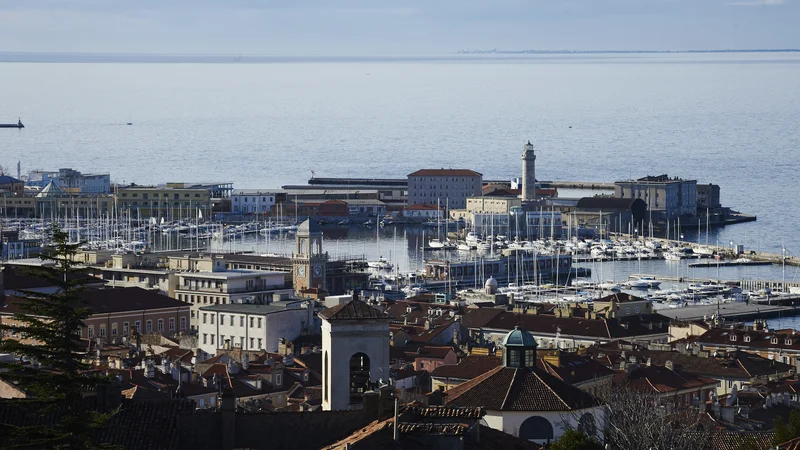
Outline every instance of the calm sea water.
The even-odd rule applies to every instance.
[[[287,183],[303,183],[315,171],[318,176],[401,177],[421,167],[465,167],[481,171],[486,178],[503,179],[519,176],[521,147],[529,139],[538,147],[537,178],[544,180],[582,180],[605,181],[665,173],[721,185],[723,204],[758,215],[758,221],[712,232],[711,241],[743,243],[749,248],[779,252],[782,238],[791,254],[800,254],[797,226],[800,134],[800,54],[668,54],[544,56],[435,61],[279,62],[263,64],[0,63],[0,123],[21,117],[27,128],[0,130],[0,164],[13,169],[19,159],[24,170],[70,167],[87,172],[110,172],[115,181],[143,183],[213,180],[233,181],[238,188],[274,188]],[[375,248],[371,232],[351,245]]]

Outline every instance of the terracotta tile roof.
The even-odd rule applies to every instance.
[[[500,356],[490,355],[476,355],[472,354],[462,359],[458,364],[452,365],[444,365],[437,367],[430,376],[440,378],[453,378],[467,380],[472,379],[489,371],[501,365],[502,362]]]
[[[319,316],[329,321],[334,320],[389,320],[388,316],[375,308],[360,300],[354,299],[327,309],[319,313]]]
[[[711,445],[713,450],[742,450],[743,448],[752,449],[761,449],[765,450],[774,448],[772,443],[775,437],[775,431],[758,431],[736,432],[716,431],[711,438]],[[789,447],[790,450],[800,450],[800,447]],[[782,447],[777,447],[781,450],[787,450]],[[744,444],[753,444],[749,446]]]
[[[772,331],[717,328],[714,328],[707,331],[696,339],[696,342],[702,345],[727,346],[734,346],[741,349],[754,348],[770,348],[794,351],[800,351],[800,334],[786,333]],[[731,341],[731,336],[735,336],[735,340]],[[749,342],[745,340],[745,337],[749,338]],[[773,339],[777,339],[777,342],[773,343]]]
[[[485,410],[480,407],[460,407],[434,406],[412,406],[407,410],[416,418],[451,418],[474,419],[481,419],[485,414]]]
[[[475,309],[466,309],[461,321],[464,326],[468,328],[482,328],[484,327],[495,318],[504,313],[505,313],[505,310],[500,308],[479,308]]]
[[[799,437],[778,445],[778,447],[777,445],[778,450],[800,450],[800,437]]]
[[[438,359],[444,359],[449,353],[454,352],[453,347],[445,346],[422,346],[417,349],[415,355],[419,357]]]
[[[591,359],[573,353],[558,351],[559,366],[542,358],[537,358],[537,367],[565,382],[571,385],[575,385],[600,378],[609,377],[615,375],[612,370],[600,363]]]
[[[399,423],[398,428],[399,432],[405,435],[430,435],[453,436],[462,436],[467,432],[468,426],[467,424],[455,423],[446,423],[442,424],[432,423]]]
[[[414,172],[408,175],[408,177],[417,176],[427,176],[432,177],[439,176],[462,177],[482,177],[482,174],[468,169],[445,169],[422,169]]]
[[[640,366],[622,378],[628,385],[635,389],[651,390],[657,393],[663,393],[694,388],[698,389],[705,388],[715,388],[719,384],[718,380],[670,370],[665,367],[657,366]]]
[[[582,316],[560,317],[547,314],[522,314],[500,310],[500,313],[487,313],[488,309],[471,309],[466,312],[463,318],[462,323],[469,328],[478,328],[511,331],[516,325],[534,334],[544,334],[555,335],[559,328],[561,336],[576,336],[603,339],[615,339],[638,336],[668,333],[669,319],[658,314],[630,316],[617,319],[608,319],[600,317],[596,319],[588,319]]]
[[[589,394],[577,388],[573,387],[537,368],[520,368],[498,367],[489,372],[448,390],[445,398],[447,406],[482,406],[489,410],[518,411],[567,411],[586,408],[597,405],[597,400]]]

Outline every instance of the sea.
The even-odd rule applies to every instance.
[[[257,62],[139,62],[116,59],[82,62],[66,57],[57,62],[0,62],[0,122],[24,121],[25,129],[0,129],[0,164],[14,175],[18,161],[22,170],[72,168],[82,171],[110,173],[114,182],[152,184],[174,181],[232,181],[235,188],[276,189],[283,185],[304,183],[311,177],[403,177],[419,168],[469,168],[482,173],[485,179],[507,180],[520,175],[522,146],[530,139],[537,151],[536,175],[539,180],[576,180],[606,182],[662,174],[719,184],[723,204],[758,217],[758,221],[709,230],[709,243],[742,244],[748,249],[800,255],[800,189],[797,178],[800,167],[800,53],[670,53],[666,54],[473,55],[415,58],[262,58]],[[341,254],[392,257],[403,272],[421,267],[421,229],[352,227],[326,233],[326,249]],[[775,267],[722,268],[724,279],[762,278],[798,280],[798,269]],[[223,246],[260,253],[292,251],[292,236],[270,238],[250,237]],[[676,269],[660,261],[620,262],[603,270],[621,280],[628,273],[673,273]],[[705,241],[707,232],[686,230],[683,239]],[[718,275],[717,269],[681,269],[695,274]]]

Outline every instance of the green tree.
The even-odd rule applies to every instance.
[[[792,438],[800,437],[800,413],[796,410],[791,410],[789,417],[789,426]]]
[[[557,441],[550,446],[550,450],[603,450],[603,446],[593,439],[574,429],[568,429]]]
[[[777,445],[788,441],[792,439],[792,436],[790,430],[780,417],[777,417],[774,422],[775,436],[773,443]]]
[[[0,336],[12,335],[20,338],[3,338],[0,342],[0,353],[10,353],[19,357],[15,362],[0,363],[0,379],[13,384],[28,394],[29,398],[15,405],[25,408],[27,418],[19,424],[0,424],[0,435],[6,436],[0,446],[7,448],[96,448],[91,436],[107,417],[88,408],[83,397],[108,380],[89,371],[90,365],[85,362],[86,348],[78,335],[90,313],[81,295],[85,288],[85,277],[81,277],[73,258],[81,245],[68,243],[68,234],[55,227],[51,230],[49,250],[40,258],[53,263],[53,267],[36,267],[25,271],[28,275],[43,279],[56,288],[54,292],[23,291],[20,295],[22,300],[17,303],[19,312],[14,314],[15,324],[0,324]]]

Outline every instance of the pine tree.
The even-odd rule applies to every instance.
[[[800,413],[796,410],[791,410],[789,417],[789,425],[792,438],[800,437]]]
[[[15,324],[0,324],[0,352],[18,355],[19,361],[0,363],[0,379],[13,384],[30,397],[21,403],[30,417],[20,425],[0,424],[0,435],[6,436],[1,445],[6,448],[93,448],[92,434],[107,416],[95,412],[86,406],[83,397],[108,380],[104,377],[89,373],[90,365],[85,362],[86,349],[78,333],[91,313],[81,296],[85,288],[85,277],[80,277],[73,258],[81,244],[70,244],[66,233],[55,227],[51,230],[49,250],[41,257],[55,264],[53,268],[39,267],[25,271],[28,275],[47,280],[56,290],[51,293],[22,291],[18,314],[14,314]],[[9,335],[17,336],[21,339],[4,338]],[[45,417],[58,417],[54,422]]]
[[[777,445],[788,441],[792,438],[790,430],[780,417],[777,417],[774,422],[775,433],[775,437],[773,443]]]

